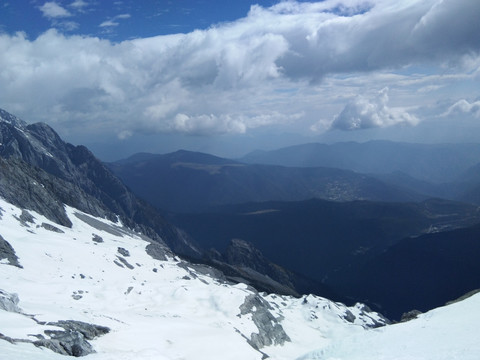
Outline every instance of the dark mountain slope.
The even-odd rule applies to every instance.
[[[316,280],[322,280],[332,272],[349,266],[354,263],[361,263],[376,255],[405,237],[418,234],[455,228],[474,224],[480,221],[480,215],[476,206],[441,200],[430,200],[420,203],[380,203],[363,201],[347,202],[332,202],[321,200],[311,200],[298,202],[275,202],[255,203],[220,207],[214,212],[199,214],[182,214],[172,215],[171,220],[190,234],[205,248],[215,248],[224,253],[230,240],[236,238],[249,241],[272,261],[295,272]]]
[[[36,196],[47,202],[47,194],[51,195],[50,204],[63,202],[96,216],[104,216],[114,220],[118,214],[123,223],[130,227],[142,226],[143,232],[154,238],[161,237],[173,250],[191,255],[198,255],[191,245],[187,236],[162,218],[154,208],[138,198],[127,189],[125,185],[86,148],[65,143],[52,128],[45,124],[40,123],[29,125],[3,110],[0,113],[0,155],[4,160],[2,164],[2,181],[9,184],[13,187],[5,187],[4,192],[10,191],[10,198],[15,202],[15,181],[23,182],[27,189],[35,190]],[[43,210],[39,204],[20,204],[21,195],[16,204],[34,209],[52,217],[52,220],[62,222],[61,208],[50,210],[45,202]],[[32,187],[33,182],[48,188],[48,192]],[[35,195],[29,194],[24,199],[30,199]]]
[[[428,234],[413,238],[404,239],[377,256],[361,267],[353,267],[330,278],[328,283],[335,284],[335,288],[359,300],[364,299],[369,303],[379,305],[388,317],[394,319],[399,319],[402,313],[414,309],[424,311],[444,305],[447,301],[451,301],[470,291],[480,288],[480,224],[471,227],[444,232]]]
[[[350,171],[328,168],[290,168],[279,166],[249,165],[200,153],[179,151],[174,153],[163,155],[153,155],[141,154],[109,165],[113,172],[118,176],[138,195],[146,199],[159,208],[176,212],[187,212],[204,211],[212,206],[249,202],[257,202],[273,200],[290,201],[318,198],[341,201],[364,199],[379,201],[418,201],[426,198],[411,191],[401,189],[397,186],[391,186],[377,179]]]
[[[464,172],[453,185],[455,189],[456,198],[463,201],[475,204],[480,205],[480,163],[471,167]]]
[[[353,170],[362,173],[386,174],[399,171],[421,180],[435,183],[452,182],[461,173],[478,162],[480,158],[480,144],[427,144],[401,143],[386,141],[370,141],[365,143],[346,142],[329,145],[316,143],[294,146],[271,151],[258,151],[248,154],[240,160],[247,163],[310,167],[315,166],[322,166]]]

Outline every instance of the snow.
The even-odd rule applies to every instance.
[[[27,314],[39,321],[77,320],[109,327],[110,333],[90,341],[97,352],[86,357],[93,360],[154,360],[192,359],[259,360],[264,356],[245,340],[258,331],[251,314],[241,315],[240,307],[253,290],[243,284],[231,285],[196,272],[193,267],[180,268],[178,259],[169,258],[166,262],[153,259],[144,251],[148,244],[140,235],[129,231],[120,224],[97,218],[106,227],[93,227],[74,215],[78,210],[66,206],[67,213],[73,224],[71,228],[61,226],[32,211],[34,223],[21,224],[18,220],[22,210],[0,199],[0,235],[13,246],[23,268],[11,266],[4,260],[0,262],[0,289],[19,296],[22,314],[0,310],[0,333],[10,338],[32,340],[47,329],[59,329],[50,325],[40,325]],[[261,294],[271,307],[270,312],[280,323],[291,340],[283,345],[273,345],[259,350],[276,360],[299,359],[436,359],[480,359],[480,348],[475,327],[480,321],[480,294],[464,301],[429,312],[410,322],[376,329],[366,329],[378,317],[372,312],[372,319],[363,313],[361,304],[350,308],[310,294],[299,299],[286,296]],[[66,359],[49,350],[24,343],[12,344],[0,338],[0,358],[25,360]],[[42,222],[53,225],[65,233],[56,233],[41,227]],[[99,235],[104,242],[93,242],[93,235]],[[348,313],[354,316],[353,324],[345,319]],[[118,248],[124,248],[129,253],[120,254]]]

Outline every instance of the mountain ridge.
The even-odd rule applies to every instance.
[[[158,208],[168,211],[179,212],[204,211],[212,206],[255,201],[267,201],[276,200],[291,201],[321,198],[339,201],[348,201],[360,199],[383,201],[416,201],[426,199],[423,195],[384,182],[373,177],[348,170],[322,167],[312,168],[290,168],[282,166],[247,164],[206,154],[186,151],[182,151],[161,155],[135,155],[129,159],[107,164],[112,171],[118,176],[139,196],[146,198]]]
[[[473,143],[457,144],[446,143],[442,144],[429,144],[398,142],[383,140],[372,140],[364,143],[350,142],[343,142],[331,144],[313,143],[291,146],[269,151],[253,152],[246,155],[238,160],[248,163],[256,163],[277,165],[306,167],[313,166],[327,166],[351,170],[366,174],[370,173],[385,174],[400,171],[420,180],[436,183],[449,182],[456,180],[459,175],[468,168],[478,163],[480,156],[480,144]]]
[[[9,170],[10,180],[4,176],[3,180],[12,184],[12,179],[27,179],[33,173],[35,178],[40,177],[49,183],[50,195],[60,196],[60,201],[77,207],[96,216],[104,216],[114,221],[119,215],[124,224],[138,229],[158,241],[164,241],[175,251],[181,252],[194,256],[199,256],[200,252],[185,233],[170,224],[152,207],[144,201],[139,199],[115,176],[84,146],[77,146],[64,142],[51,127],[43,123],[37,123],[28,125],[3,110],[0,125],[0,157],[4,159],[3,164],[4,168]],[[40,183],[39,187],[29,187],[34,192],[43,191],[44,195],[39,197],[46,200],[44,188],[45,184]],[[65,217],[60,214],[61,209],[57,209],[54,220],[64,221]],[[60,179],[63,191],[55,188],[55,179]],[[54,177],[47,180],[49,176],[44,173],[49,174]],[[48,211],[48,206],[44,206],[43,210]],[[15,201],[14,196],[9,199]]]

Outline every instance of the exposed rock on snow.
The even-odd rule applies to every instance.
[[[22,267],[19,262],[14,250],[12,246],[0,235],[0,261],[4,259],[6,259],[10,265],[12,265],[18,267]]]
[[[259,296],[258,294],[253,294],[248,296],[240,307],[241,315],[251,314],[253,322],[258,327],[258,332],[252,333],[249,342],[254,348],[259,350],[266,346],[277,345],[283,345],[286,341],[290,341],[290,339],[276,318],[268,311],[273,309],[270,304]]]
[[[21,309],[18,307],[19,299],[17,294],[11,294],[5,291],[0,289],[0,309],[3,310],[10,312],[20,313]]]
[[[32,315],[25,314],[18,305],[19,301],[18,295],[10,293],[0,289],[0,309],[8,312],[15,313],[32,320],[41,326],[49,326],[43,330],[43,334],[29,334],[30,337],[34,337],[39,340],[35,340],[6,336],[0,333],[0,338],[13,344],[22,343],[30,343],[38,347],[44,347],[60,354],[78,357],[87,355],[95,352],[91,344],[87,341],[106,334],[111,330],[107,327],[90,324],[84,322],[71,320],[63,320],[56,322],[43,322],[39,321]],[[52,326],[65,329],[63,330],[51,330]]]
[[[40,226],[47,230],[58,233],[64,233],[64,231],[55,226],[51,224],[43,222]]]
[[[480,349],[473,328],[478,322],[478,295],[466,300],[468,312],[463,313],[464,301],[436,312],[423,314],[410,322],[377,328],[388,323],[383,317],[360,304],[350,307],[311,295],[295,298],[291,296],[259,293],[245,284],[233,284],[216,269],[180,260],[161,244],[147,242],[145,236],[123,228],[121,224],[87,215],[67,206],[65,211],[72,224],[71,228],[57,225],[64,233],[51,232],[38,225],[48,221],[45,217],[32,211],[33,222],[30,227],[23,226],[20,218],[22,210],[0,199],[1,215],[0,228],[22,262],[22,270],[0,261],[0,276],[4,290],[0,296],[0,354],[6,358],[20,360],[61,360],[63,355],[80,356],[96,351],[88,357],[94,360],[170,360],[182,358],[186,360],[258,360],[268,357],[277,360],[308,359],[325,359],[358,360],[368,358],[391,360],[398,354],[413,360],[448,360],[455,357],[471,360],[477,359]],[[455,331],[455,341],[449,341],[444,335],[451,325]],[[421,336],[411,349],[399,347],[399,343],[411,344],[417,333]],[[92,233],[101,238],[103,242],[92,241]],[[133,267],[128,269],[120,258]],[[440,345],[442,353],[433,349]],[[441,343],[434,339],[443,336]],[[431,345],[425,349],[424,342]],[[14,293],[19,294],[20,302]]]

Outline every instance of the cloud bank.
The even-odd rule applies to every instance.
[[[53,28],[33,40],[20,33],[12,35],[0,34],[0,92],[1,106],[28,119],[45,121],[77,131],[84,129],[95,130],[99,133],[115,131],[122,139],[134,133],[173,132],[197,135],[244,133],[255,128],[280,124],[310,127],[320,117],[333,119],[332,128],[347,130],[418,123],[417,117],[398,106],[387,106],[391,93],[415,101],[414,97],[406,97],[396,88],[442,87],[426,80],[432,67],[452,69],[468,78],[472,69],[464,69],[467,62],[478,69],[480,48],[480,2],[468,0],[418,0],[400,1],[328,0],[313,3],[282,2],[269,8],[253,6],[247,16],[234,22],[221,24],[189,33],[130,40],[119,43],[88,36],[66,36]],[[358,96],[363,89],[358,85],[347,87],[342,79],[353,74],[371,74],[363,85],[378,91],[387,85],[391,88],[369,97]],[[397,82],[394,76],[378,85],[373,79],[374,75],[403,70],[412,72],[419,69],[412,79]],[[47,2],[41,7],[45,16],[54,19],[68,17],[69,12],[54,2]],[[83,7],[84,1],[74,1],[71,6]],[[330,115],[318,114],[329,107]],[[104,26],[114,26],[116,19]],[[404,106],[418,106],[414,103]]]

